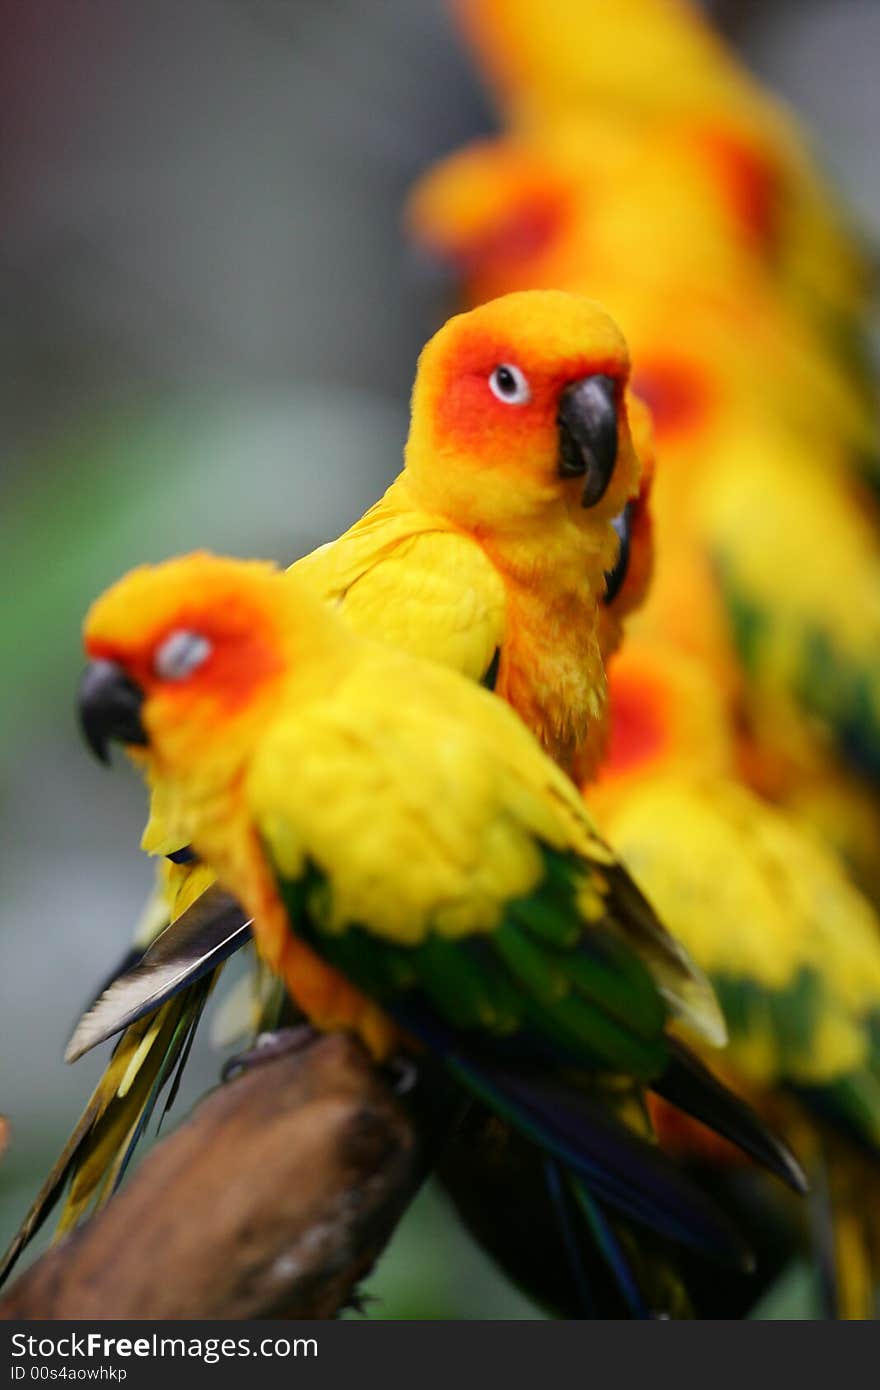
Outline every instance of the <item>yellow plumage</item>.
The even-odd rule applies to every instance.
[[[747,207],[757,200],[774,233],[767,244],[779,291],[822,326],[849,333],[862,310],[869,279],[868,268],[833,194],[818,175],[809,147],[790,112],[752,77],[689,0],[621,0],[611,8],[604,0],[553,0],[538,6],[527,0],[456,0],[455,10],[496,95],[508,125],[521,134],[546,136],[576,115],[601,112],[622,131],[629,127],[659,129],[677,123],[719,138],[726,163],[733,152],[736,188],[744,188]]]
[[[880,934],[875,913],[844,876],[820,843],[731,779],[706,780],[662,774],[655,778],[646,775],[620,805],[599,818],[613,844],[675,933],[712,977],[748,981],[757,986],[755,1006],[742,1031],[732,1032],[729,1058],[751,1083],[770,1087],[784,1081],[822,1085],[866,1064],[871,1049],[871,1028],[880,1014]],[[770,995],[795,987],[802,971],[813,972],[822,981],[822,1005],[797,1050],[788,1049],[774,1031],[771,1007],[761,1010],[760,991]]]
[[[135,573],[96,603],[85,628],[93,650],[126,649],[129,629],[139,635],[142,596],[161,592],[172,615],[183,601],[190,615],[201,605],[215,623],[226,591],[212,605],[214,577],[241,576],[247,616],[246,654],[236,652],[236,669],[270,644],[281,656],[247,701],[228,707],[208,694],[193,708],[169,682],[148,699],[143,716],[152,741],[147,770],[151,783],[163,782],[179,829],[259,919],[272,898],[252,824],[283,879],[305,879],[309,867],[332,874],[332,897],[322,902],[322,922],[329,935],[355,926],[402,946],[496,931],[508,903],[534,892],[546,871],[545,850],[576,854],[585,864],[577,900],[586,921],[602,918],[614,859],[599,837],[574,783],[546,757],[513,711],[478,685],[441,666],[360,638],[307,592],[298,574],[279,575],[267,567],[199,556]],[[706,1036],[718,1040],[718,1020],[712,996],[670,940],[664,943],[672,968],[662,979],[672,1001]],[[274,966],[283,954],[272,908],[256,937]],[[261,631],[262,604],[273,621]],[[179,886],[180,870],[167,871]],[[190,876],[207,874],[202,864]]]
[[[797,818],[762,801],[739,777],[723,699],[701,664],[666,646],[633,639],[613,665],[611,673],[612,742],[610,759],[590,797],[602,829],[650,899],[712,980],[724,1009],[730,1040],[724,1059],[726,1078],[783,1127],[806,1161],[825,1167],[838,1244],[836,1307],[842,1317],[870,1317],[874,1292],[859,1272],[870,1267],[875,1236],[870,1213],[857,1214],[841,1194],[850,1191],[852,1170],[873,1171],[856,1146],[834,1135],[834,1123],[880,1154],[880,922],[872,905],[853,886],[835,855]],[[703,1146],[699,1134],[685,1132],[685,1149],[697,1156]]]
[[[385,497],[345,534],[295,563],[292,567],[313,592],[343,611],[351,625],[414,654],[442,662],[474,680],[480,680],[504,638],[507,622],[506,583],[479,545],[418,505],[403,476],[392,485]]]
[[[625,393],[628,364],[627,346],[608,315],[588,299],[552,292],[512,296],[449,322],[423,351],[416,382],[404,470],[379,502],[340,538],[316,550],[291,567],[316,595],[342,610],[354,628],[480,681],[498,657],[493,688],[513,705],[558,762],[594,766],[602,745],[604,722],[604,667],[599,599],[619,545],[610,521],[638,491],[640,468],[630,435]],[[610,487],[595,508],[583,508],[577,487],[562,483],[558,474],[555,417],[558,391],[590,363],[621,378],[618,453]],[[486,375],[501,358],[521,361],[547,395],[531,426],[521,417],[494,424],[482,400],[455,404],[455,373],[477,353]],[[169,831],[165,790],[157,779],[143,847],[153,854],[181,848],[179,835]]]
[[[353,627],[479,680],[488,676],[556,756],[593,768],[602,748],[605,718],[603,645],[616,643],[619,629],[599,611],[605,572],[613,567],[619,544],[610,522],[639,489],[640,466],[630,435],[627,346],[613,322],[593,301],[556,292],[512,296],[475,314],[458,316],[431,340],[420,358],[404,471],[378,503],[342,537],[304,558],[293,568],[314,593],[342,611]],[[568,382],[590,372],[603,373],[616,383],[618,436],[615,465],[606,492],[594,507],[581,506],[581,480],[559,477],[557,419],[559,395]],[[157,891],[142,920],[141,943],[189,906],[211,877],[202,867],[185,865],[160,867]],[[188,841],[174,790],[153,774],[151,812],[142,847],[159,856],[177,851]],[[524,411],[498,404],[487,387],[490,371],[504,361],[517,362],[533,382],[533,399]],[[155,1075],[165,1034],[159,1030],[137,1055],[146,1075]],[[89,1153],[87,1130],[81,1153]]]
[[[379,660],[364,660],[331,703],[281,716],[260,748],[248,780],[247,795],[282,873],[299,878],[307,858],[319,865],[332,862],[338,844],[351,843],[352,852],[336,875],[328,928],[342,930],[355,921],[405,946],[421,942],[429,929],[453,940],[460,932],[494,931],[507,898],[531,892],[543,871],[534,836],[563,849],[567,840],[587,848],[587,821],[576,819],[571,784],[547,762],[535,767],[532,744],[521,739],[522,725],[497,701],[465,686],[475,700],[462,700],[460,683],[444,679],[447,673],[416,668],[388,652]],[[308,827],[308,840],[298,838],[296,827]],[[377,804],[384,809],[381,822],[374,817]]]
[[[731,1067],[773,1107],[782,1104],[780,1086],[824,1087],[872,1144],[880,1133],[876,1043],[880,948],[876,916],[847,873],[877,894],[880,692],[877,515],[861,479],[875,479],[876,413],[859,350],[869,278],[861,252],[789,114],[748,75],[692,5],[676,0],[548,0],[460,0],[455,9],[500,102],[506,133],[449,157],[423,179],[410,200],[407,220],[415,237],[459,267],[467,302],[530,285],[577,287],[602,298],[621,323],[633,351],[634,384],[655,411],[659,464],[652,497],[657,561],[652,594],[631,625],[639,643],[612,678],[612,764],[596,796],[607,834],[720,988],[732,1034]],[[813,1119],[782,1106],[813,1154],[829,1149],[841,1280],[837,1307],[849,1317],[870,1308],[872,1233],[851,1205],[853,1153]]]
[[[359,637],[310,594],[297,576],[252,563],[195,556],[134,572],[95,604],[85,624],[88,649],[121,660],[143,683],[148,773],[165,784],[179,825],[202,859],[253,915],[258,950],[318,1024],[354,1027],[382,1055],[395,1035],[379,1027],[379,1012],[308,950],[283,899],[283,885],[301,885],[300,915],[318,920],[324,944],[354,931],[405,952],[435,941],[453,944],[481,935],[499,939],[511,907],[543,889],[549,853],[572,859],[575,935],[593,923],[637,947],[673,1013],[717,1043],[720,1024],[715,1001],[702,977],[641,904],[634,913],[620,893],[620,868],[596,832],[574,783],[548,759],[511,708],[457,673]],[[206,638],[205,676],[178,683],[158,675],[156,654],[183,618]],[[482,1011],[482,1026],[503,1034],[518,1020]],[[561,1007],[569,989],[561,974],[548,988]],[[548,1004],[540,986],[542,956],[535,950],[538,995]],[[149,616],[164,605],[166,616],[158,631]]]
[[[880,766],[877,515],[859,477],[862,461],[876,454],[876,411],[861,374],[816,303],[851,314],[856,331],[865,306],[858,252],[813,172],[791,122],[729,55],[693,7],[668,0],[627,0],[620,8],[558,0],[543,8],[508,0],[475,0],[460,7],[463,23],[497,87],[509,127],[504,136],[453,155],[424,177],[410,200],[409,224],[416,237],[460,267],[469,303],[517,287],[560,285],[598,294],[620,321],[633,350],[634,384],[655,411],[660,464],[653,492],[657,563],[652,595],[635,624],[640,634],[658,636],[702,660],[728,698],[730,717],[745,735],[741,769],[759,791],[794,808],[874,888],[876,802],[858,777],[876,780]],[[851,288],[837,297],[830,284],[839,269]]]

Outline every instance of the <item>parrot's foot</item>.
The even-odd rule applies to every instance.
[[[298,1026],[259,1034],[253,1047],[228,1059],[221,1072],[221,1078],[224,1082],[256,1066],[288,1053],[303,1050],[322,1035],[306,1023]]]
[[[362,1315],[366,1315],[369,1311],[370,1307],[382,1301],[375,1295],[369,1294],[357,1289],[350,1294],[345,1306],[347,1309]]]
[[[418,1079],[418,1068],[412,1060],[399,1054],[388,1060],[385,1069],[390,1075],[393,1090],[397,1095],[402,1096],[412,1091]]]

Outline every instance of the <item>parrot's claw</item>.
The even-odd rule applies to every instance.
[[[387,1065],[387,1069],[390,1074],[393,1088],[396,1095],[403,1096],[411,1092],[414,1088],[418,1079],[418,1069],[415,1063],[410,1059],[400,1055],[390,1059]]]
[[[221,1079],[225,1082],[255,1066],[271,1060],[281,1055],[302,1050],[313,1042],[318,1035],[310,1025],[304,1024],[293,1028],[287,1028],[272,1032],[263,1032],[258,1035],[253,1047],[228,1059],[221,1070]]]
[[[359,1290],[356,1290],[351,1293],[345,1306],[350,1310],[362,1315],[366,1315],[371,1306],[380,1302],[377,1296],[363,1292]]]

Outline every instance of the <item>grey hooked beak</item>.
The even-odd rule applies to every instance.
[[[109,763],[109,746],[112,741],[128,744],[146,745],[149,741],[141,719],[141,711],[144,697],[141,689],[128,677],[120,666],[110,660],[95,660],[86,667],[79,685],[77,697],[77,708],[81,730],[87,743],[97,758],[104,763]]]
[[[571,383],[561,393],[557,415],[559,442],[558,473],[565,478],[584,476],[582,505],[590,508],[600,501],[610,482],[617,457],[618,437],[617,387],[615,381],[606,375],[596,374]]]

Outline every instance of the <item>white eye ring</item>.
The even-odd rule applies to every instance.
[[[531,392],[527,379],[522,371],[514,364],[504,363],[495,367],[489,378],[489,386],[494,395],[505,404],[514,405],[523,405],[531,400]]]
[[[175,681],[184,679],[200,667],[212,652],[212,644],[199,633],[182,629],[173,632],[163,641],[155,653],[153,665],[156,675],[162,679]]]

